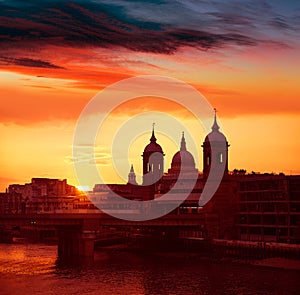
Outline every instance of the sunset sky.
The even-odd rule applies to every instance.
[[[252,171],[300,174],[300,1],[262,1],[228,1],[224,0],[206,1],[78,1],[8,1],[0,0],[0,137],[0,191],[4,191],[8,184],[30,182],[32,177],[67,178],[69,183],[78,185],[73,166],[72,149],[73,135],[77,120],[85,105],[102,89],[125,78],[141,75],[163,75],[181,80],[198,89],[217,110],[220,123],[230,145],[229,160],[229,170],[236,168]],[[122,106],[111,114],[111,125],[117,126],[132,116],[144,112],[164,112],[175,117],[193,130],[198,146],[192,152],[197,154],[197,167],[202,170],[201,144],[206,134],[196,126],[187,112],[180,107],[155,98],[140,98],[134,103]],[[161,131],[164,120],[149,116],[145,122],[150,132],[133,141],[129,154],[137,173],[141,173],[142,163],[141,154],[151,135],[152,121],[156,122],[157,138],[166,153],[165,166],[167,171],[173,155],[178,148],[182,129],[178,130],[178,142],[170,140]],[[97,164],[108,167],[109,147],[101,146],[97,151]],[[107,169],[106,182],[123,182]],[[121,168],[124,179],[130,167],[126,165]]]

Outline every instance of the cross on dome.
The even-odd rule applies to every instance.
[[[220,128],[217,123],[217,119],[216,115],[217,111],[215,107],[214,110],[214,122],[212,128],[213,131],[219,131]]]

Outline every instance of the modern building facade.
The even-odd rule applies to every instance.
[[[238,217],[237,222],[238,238],[244,240],[272,241],[286,243],[300,243],[300,176],[271,175],[269,174],[253,174],[241,177],[238,181],[238,188],[237,192],[238,196],[238,208],[237,206]]]

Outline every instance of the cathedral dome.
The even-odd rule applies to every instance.
[[[186,151],[178,151],[173,157],[171,165],[172,168],[178,167],[187,168],[195,168],[195,163],[193,155],[190,152]]]
[[[184,169],[187,168],[191,168],[195,169],[195,161],[193,156],[190,152],[186,150],[186,144],[184,136],[184,132],[181,140],[181,144],[180,151],[177,152],[173,157],[171,165],[171,168],[180,168]]]

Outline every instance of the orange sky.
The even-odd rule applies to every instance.
[[[32,40],[24,40],[22,47],[13,44],[18,40],[11,36],[11,43],[7,42],[2,46],[0,60],[0,133],[1,137],[0,154],[0,191],[4,191],[9,184],[29,182],[32,177],[44,177],[67,178],[69,183],[77,185],[72,162],[72,141],[77,119],[84,107],[94,95],[107,86],[122,79],[139,75],[161,75],[179,79],[193,86],[205,96],[213,107],[218,108],[218,115],[222,129],[230,144],[229,161],[229,170],[244,168],[248,171],[275,172],[284,172],[288,174],[300,174],[299,152],[300,148],[300,100],[299,70],[300,66],[300,47],[293,35],[295,31],[281,32],[266,30],[265,36],[249,34],[243,33],[250,41],[246,41],[241,38],[237,41],[214,45],[204,50],[202,41],[198,44],[183,43],[170,46],[171,37],[178,36],[173,32],[166,30],[168,43],[164,43],[165,48],[159,43],[159,51],[155,46],[157,31],[151,31],[153,35],[149,35],[147,39],[137,41],[140,47],[133,48],[122,40],[123,43],[107,46],[88,44],[77,46],[52,42],[45,42],[36,47],[31,45]],[[145,98],[114,112],[111,116],[111,124],[116,127],[136,113],[151,111],[160,111],[173,116],[191,129],[198,145],[196,150],[191,149],[196,158],[200,158],[196,165],[202,170],[201,147],[205,134],[185,111],[178,106]],[[169,169],[172,156],[177,150],[182,130],[178,130],[178,142],[169,139],[160,132],[160,125],[165,121],[157,119],[157,138],[165,153],[165,170]],[[134,165],[137,173],[141,173],[142,162],[140,156],[149,139],[152,126],[149,120],[149,134],[144,134],[132,142],[129,154],[130,160]],[[5,27],[22,27],[28,30],[37,26],[20,14],[20,23],[10,24],[7,16],[0,18]],[[109,182],[121,182],[127,176],[128,166],[120,167],[121,178],[116,176],[109,167],[105,168],[105,179]],[[105,165],[105,157],[109,157],[109,147],[103,148],[99,165]],[[48,29],[40,21],[39,30]],[[149,48],[151,37],[154,41],[153,48]],[[284,8],[274,5],[273,10]],[[172,24],[174,30],[178,24]],[[255,40],[255,44],[250,44],[251,40]],[[133,10],[127,13],[132,16]],[[118,28],[123,27],[116,22]],[[282,14],[289,12],[282,10]]]

